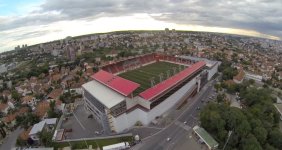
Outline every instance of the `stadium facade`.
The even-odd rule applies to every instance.
[[[217,72],[218,62],[216,62],[210,65],[205,61],[201,60],[196,60],[186,57],[177,57],[158,54],[153,54],[144,55],[133,57],[117,62],[102,66],[100,70],[92,76],[93,80],[83,85],[82,84],[84,103],[85,108],[93,114],[98,121],[100,121],[103,126],[105,131],[110,131],[118,133],[127,130],[136,124],[136,122],[140,122],[144,125],[147,125],[158,117],[159,117],[183,100],[193,96],[198,93],[208,80]],[[140,88],[140,84],[131,81],[118,76],[118,74],[132,69],[136,69],[160,61],[164,61],[187,66],[186,68],[163,81],[149,88],[142,91],[141,93],[133,94],[136,89]]]

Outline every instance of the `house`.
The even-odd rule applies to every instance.
[[[48,100],[55,100],[59,99],[60,95],[64,92],[63,91],[62,89],[53,89],[55,90],[51,91],[51,93],[49,93],[47,97],[48,97]]]
[[[39,141],[39,135],[38,134],[44,130],[42,129],[44,129],[46,124],[45,121],[42,121],[34,125],[33,126],[30,132],[29,131],[29,136],[32,140],[37,141]]]
[[[113,50],[109,53],[105,55],[107,56],[105,57],[117,57],[118,54],[117,51]]]
[[[8,110],[10,109],[9,105],[6,103],[1,103],[0,106],[0,111],[5,114],[8,114]]]
[[[43,120],[46,122],[47,130],[50,131],[54,130],[58,120],[57,118],[50,118]]]
[[[11,99],[12,97],[12,95],[10,91],[9,90],[5,90],[2,92],[2,96],[8,99]]]
[[[46,117],[47,113],[47,112],[49,109],[50,108],[49,103],[48,101],[42,101],[38,103],[35,109],[35,113],[38,117],[42,118]]]
[[[36,98],[32,96],[28,96],[30,95],[26,96],[25,96],[22,98],[21,99],[22,104],[26,104],[32,107],[32,106],[36,105]]]
[[[238,84],[242,83],[244,78],[245,74],[242,68],[240,68],[238,74],[237,75],[233,77],[233,81]]]
[[[282,72],[281,70],[278,74],[278,80],[282,80]]]
[[[29,136],[32,140],[37,141],[39,140],[39,136],[38,134],[44,130],[47,130],[45,131],[50,132],[54,130],[55,128],[55,126],[57,122],[57,118],[51,118],[49,119],[45,119],[42,121],[36,124],[34,124],[29,133]]]
[[[31,77],[29,81],[30,84],[32,88],[36,85],[38,80],[37,77]]]
[[[25,84],[17,87],[15,87],[16,91],[23,96],[28,95],[26,94],[31,94],[32,92],[31,88],[29,85],[28,86],[26,82]]]
[[[2,80],[0,80],[0,89],[3,88],[4,84],[4,81]]]
[[[44,92],[42,88],[42,85],[41,84],[37,84],[33,86],[32,91],[32,92],[36,94],[40,94]]]
[[[21,108],[17,111],[12,114],[10,114],[3,118],[3,121],[6,126],[10,128],[14,127],[16,123],[16,117],[19,116],[23,115],[28,112],[28,107],[23,107]]]
[[[61,74],[54,74],[56,75],[52,75],[51,80],[53,83],[58,83],[61,79]]]

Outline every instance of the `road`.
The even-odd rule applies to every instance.
[[[23,130],[24,129],[18,128],[17,129],[12,132],[12,133],[8,135],[9,136],[5,138],[2,145],[0,146],[0,150],[10,150],[15,147],[16,141],[19,135]]]
[[[182,149],[178,146],[184,145],[182,144],[187,143],[188,137],[189,139],[189,134],[191,134],[193,126],[194,126],[199,123],[197,118],[198,118],[200,110],[197,109],[198,107],[201,108],[205,105],[207,100],[211,100],[208,98],[215,93],[213,89],[213,85],[215,84],[215,81],[210,81],[201,91],[201,92],[192,99],[193,101],[181,115],[173,122],[168,126],[161,131],[150,137],[143,140],[140,144],[135,146],[133,149],[144,150],[167,150]],[[193,147],[189,147],[189,149],[196,149],[196,147],[191,146]],[[167,138],[171,138],[171,141],[166,141]],[[188,122],[185,126],[184,121]],[[184,148],[187,149],[187,147]]]

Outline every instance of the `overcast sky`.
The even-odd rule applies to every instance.
[[[67,36],[73,36],[93,33],[114,31],[119,30],[162,30],[167,27],[172,29],[217,32],[230,33],[278,39],[282,39],[282,0],[149,0],[145,1],[139,0],[19,0],[0,0],[0,52],[13,49],[17,45],[27,44],[29,45],[64,38]]]

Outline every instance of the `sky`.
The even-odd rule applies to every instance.
[[[29,45],[56,40],[69,36],[125,30],[163,30],[167,28],[179,30],[216,32],[236,34],[253,36],[281,40],[282,36],[282,0],[149,0],[145,1],[139,0],[19,0],[0,0],[0,52],[14,49],[15,46],[25,44]]]

